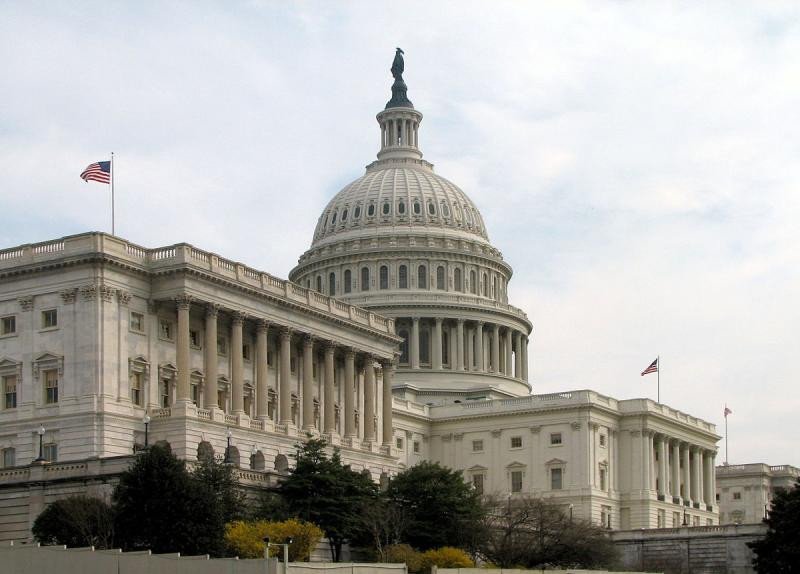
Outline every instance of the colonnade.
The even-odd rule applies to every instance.
[[[381,124],[381,148],[400,146],[413,147],[418,148],[418,135],[419,121],[411,118],[387,118]]]
[[[398,318],[398,334],[402,337],[407,347],[400,361],[414,370],[428,365],[435,370],[445,369],[461,371],[492,373],[524,381],[528,381],[528,338],[526,333],[500,324],[456,319],[411,317],[406,324],[400,325]],[[426,349],[421,329],[428,329],[430,350]]]
[[[300,341],[302,350],[302,377],[300,384],[302,400],[301,417],[302,430],[308,432],[320,431],[329,435],[337,435],[336,416],[336,358],[344,361],[343,395],[344,401],[344,439],[359,439],[371,443],[376,440],[376,423],[381,422],[383,445],[390,445],[392,441],[392,386],[394,371],[394,362],[351,347],[339,345],[332,341],[315,337],[313,333],[296,331],[287,326],[273,323],[264,318],[247,315],[238,311],[225,310],[230,317],[230,337],[231,414],[240,417],[244,416],[244,359],[243,334],[246,326],[255,330],[255,394],[256,418],[269,421],[269,392],[268,334],[274,329],[278,331],[278,371],[274,387],[277,394],[277,412],[273,421],[287,429],[294,424],[292,412],[292,345]],[[177,309],[176,358],[176,403],[191,403],[190,356],[190,314],[193,307],[203,307],[205,332],[204,365],[206,391],[203,395],[205,409],[219,409],[216,382],[218,374],[218,346],[219,316],[223,309],[215,303],[198,301],[186,294],[175,298]],[[323,429],[317,429],[314,398],[314,367],[319,351],[323,351],[322,388],[319,404]],[[376,363],[382,371],[382,412],[377,412],[377,384]],[[363,400],[364,407],[363,437],[359,437],[356,406]],[[356,376],[364,381],[358,388],[360,396],[356,396]]]
[[[703,504],[709,506],[715,505],[715,462],[716,452],[651,430],[643,430],[641,444],[643,465],[641,475],[643,489],[656,491],[660,499],[676,503],[692,504],[697,508]]]

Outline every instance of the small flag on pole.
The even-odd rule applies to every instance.
[[[94,181],[106,184],[111,184],[111,161],[101,161],[90,164],[81,174],[80,177],[85,181]]]
[[[658,358],[652,362],[643,372],[642,370],[641,376],[655,372],[658,372],[659,369],[658,366],[659,359]]]
[[[732,414],[732,410],[727,407],[727,404],[724,409],[724,417],[726,417],[730,414]]]

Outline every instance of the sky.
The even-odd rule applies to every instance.
[[[115,153],[117,234],[149,248],[183,241],[285,278],[309,244],[318,217],[328,200],[376,157],[380,133],[374,116],[390,98],[390,67],[396,45],[404,49],[409,98],[423,114],[419,145],[438,173],[460,186],[481,209],[492,242],[514,269],[509,301],[527,312],[535,327],[529,352],[535,394],[589,388],[617,398],[656,397],[656,376],[639,373],[660,355],[661,402],[716,424],[723,435],[723,405],[729,405],[729,463],[800,464],[797,430],[800,390],[796,366],[800,345],[800,6],[796,2],[404,2],[0,2],[0,248],[94,230],[111,231],[109,188],[77,177],[85,166]]]

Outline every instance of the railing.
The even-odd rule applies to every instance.
[[[211,420],[211,411],[208,409],[204,409],[198,408],[197,410],[197,414],[198,418],[207,420]]]
[[[34,245],[32,250],[33,254],[49,253],[53,253],[60,252],[64,250],[64,240],[59,240],[57,241],[47,242]]]
[[[251,420],[250,423],[250,428],[256,430],[264,430],[264,425],[262,420]]]
[[[157,261],[171,258],[175,257],[176,252],[175,247],[169,247],[163,248],[150,250],[150,261]]]
[[[237,415],[230,414],[226,414],[225,417],[225,423],[227,424],[231,424],[235,425],[238,424],[238,419]]]
[[[0,261],[12,260],[24,257],[25,251],[23,248],[11,248],[0,251]]]
[[[147,256],[147,251],[146,249],[133,244],[127,243],[126,246],[126,252],[128,255],[142,259],[145,259]]]
[[[158,408],[154,409],[151,413],[151,418],[167,418],[171,416],[171,408],[167,407],[162,408]]]

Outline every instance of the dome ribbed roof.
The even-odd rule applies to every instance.
[[[401,162],[388,160],[376,162],[369,167],[366,174],[343,188],[328,204],[319,219],[315,232],[312,247],[345,239],[372,237],[384,231],[388,234],[430,232],[438,235],[445,234],[455,238],[475,240],[488,243],[488,238],[482,217],[474,204],[461,189],[451,182],[435,174],[426,162]]]

